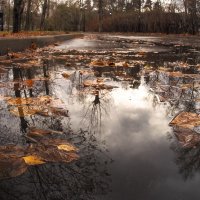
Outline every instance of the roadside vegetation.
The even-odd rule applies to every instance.
[[[54,0],[12,0],[14,1],[6,0],[0,0],[4,16],[4,29],[9,31],[18,32],[23,30],[30,31],[36,30],[61,31],[83,31],[116,32],[141,32],[172,33],[178,34],[183,33],[197,34],[199,30],[200,0],[177,0],[165,1],[155,0],[157,1],[149,0],[68,0],[64,1]]]

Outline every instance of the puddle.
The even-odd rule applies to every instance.
[[[171,43],[167,46],[153,38],[146,38],[118,37],[113,37],[94,35],[87,35],[82,39],[77,39],[63,43],[55,47],[48,47],[24,53],[12,54],[0,58],[0,146],[0,193],[1,199],[72,199],[95,199],[99,200],[124,199],[166,199],[197,200],[200,194],[197,188],[200,184],[199,169],[199,155],[200,139],[199,135],[200,117],[199,91],[200,85],[200,70],[199,49],[193,47],[176,45]]]

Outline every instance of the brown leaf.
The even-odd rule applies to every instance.
[[[67,79],[71,76],[71,74],[66,72],[65,72],[61,74],[63,75],[62,76]]]
[[[30,150],[30,155],[38,157],[43,161],[46,162],[71,162],[78,159],[79,157],[76,153],[70,152],[65,151],[67,150],[61,150],[56,147],[52,146],[48,146],[38,145],[36,146],[32,146],[32,148]]]
[[[171,126],[179,126],[179,127],[192,129],[196,126],[200,126],[200,115],[195,113],[187,112],[182,112],[176,116],[170,123]]]
[[[27,135],[27,136],[35,139],[39,137],[39,138],[48,136],[54,134],[61,134],[63,133],[59,131],[49,130],[39,129],[34,127],[30,127],[28,132]]]
[[[27,171],[27,166],[23,158],[16,158],[4,157],[3,160],[0,154],[1,159],[0,160],[0,179],[3,179],[12,177],[16,177],[22,174]]]

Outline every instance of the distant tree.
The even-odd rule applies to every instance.
[[[188,7],[189,23],[189,32],[193,34],[196,34],[198,30],[197,14],[197,0],[188,0]]]
[[[98,0],[98,7],[99,21],[99,32],[102,32],[103,22],[103,0]]]
[[[44,30],[45,28],[45,20],[47,15],[48,1],[49,0],[45,0],[43,1],[42,10],[41,19],[40,26],[40,30]]]
[[[144,7],[145,10],[150,11],[152,10],[152,0],[146,0]]]
[[[22,15],[24,8],[25,3],[24,0],[14,0],[13,15],[13,32],[15,33],[20,31],[21,29],[21,25]]]
[[[28,30],[26,31],[30,30],[30,26],[31,20],[30,22],[31,14],[31,8],[32,0],[28,0],[27,3],[27,8],[26,17],[25,26],[25,30]]]

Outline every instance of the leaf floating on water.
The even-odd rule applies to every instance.
[[[17,106],[15,107],[10,108],[10,112],[15,115],[19,117],[29,116],[37,114],[43,116],[47,117],[50,116],[58,116],[69,117],[68,112],[68,110],[66,110],[63,108],[56,108],[61,106],[64,107],[63,102],[58,99],[52,99],[51,97],[47,96],[40,96],[42,97],[34,98],[8,98],[7,101],[8,105]]]
[[[70,144],[61,144],[56,147],[60,150],[69,151],[77,151],[77,148],[74,146]]]
[[[71,162],[78,159],[80,157],[75,153],[68,152],[53,148],[47,148],[45,151],[41,149],[36,149],[39,151],[36,151],[36,155],[37,155],[43,159],[44,161],[49,162]]]
[[[51,97],[47,96],[40,96],[42,97],[32,98],[18,98],[20,97],[12,98],[8,99],[7,102],[10,105],[28,105],[32,104],[33,105],[45,105],[51,102]]]
[[[62,76],[66,79],[67,79],[72,75],[69,73],[65,72],[61,74],[63,75]]]
[[[95,81],[87,80],[83,82],[84,87],[93,87],[94,85],[94,88],[96,84],[97,85]]]
[[[92,66],[106,66],[107,65],[104,61],[98,60],[94,61],[93,61],[89,64]]]
[[[34,155],[30,155],[30,156],[23,157],[24,160],[27,165],[38,165],[46,163],[39,157]]]
[[[7,100],[7,103],[10,105],[22,105],[29,104],[33,104],[33,102],[34,102],[32,98],[11,98]]]
[[[50,130],[38,129],[34,127],[30,127],[32,128],[29,128],[29,133],[28,131],[27,136],[35,139],[39,137],[44,137],[48,136],[52,134],[62,134],[62,132],[58,131]]]
[[[118,88],[116,86],[108,85],[103,83],[103,80],[98,81],[100,82],[87,80],[83,82],[83,86],[86,87],[92,87],[98,89],[105,89],[110,90],[108,89]]]
[[[41,138],[39,141],[40,143],[46,147],[53,147],[60,150],[71,151],[77,152],[78,150],[75,146],[69,143],[65,140],[58,138],[53,138],[43,137],[45,138]]]
[[[64,162],[68,163],[76,160],[80,157],[75,152],[79,151],[75,146],[69,143],[65,140],[57,138],[49,138],[49,133],[60,133],[59,131],[47,130],[32,128],[32,131],[38,134],[34,134],[27,136],[31,139],[32,138],[31,142],[35,141],[28,147],[22,147],[14,145],[0,146],[0,179],[3,179],[18,176],[26,172],[28,166],[45,164],[47,162]],[[40,137],[34,137],[35,135],[36,135]]]
[[[69,117],[68,110],[65,110],[61,108],[52,108],[54,107],[50,108],[50,110],[52,113],[54,115],[66,117]]]
[[[51,131],[49,130],[39,129],[32,127],[30,129],[29,127],[29,132],[27,134],[28,137],[33,137],[33,138],[37,137],[41,137],[51,134]]]
[[[34,80],[32,79],[28,79],[26,80],[22,83],[28,87],[28,88],[32,88],[34,84]]]
[[[13,53],[8,53],[8,57],[12,58],[10,59],[20,58],[24,58],[24,54],[18,53],[17,53],[11,52]]]
[[[45,146],[45,148],[48,147],[55,147],[59,150],[70,151],[78,151],[78,149],[73,145],[69,143],[65,140],[57,138],[51,138],[52,135],[57,134],[62,134],[62,132],[58,131],[51,130],[47,130],[39,129],[33,127],[31,128],[30,128],[28,133],[27,134],[28,137],[32,138],[37,141],[41,144]]]
[[[23,156],[25,156],[24,148],[16,145],[8,145],[4,146],[0,146],[0,158],[2,159],[3,156],[9,156],[9,158],[19,158]]]
[[[22,117],[34,115],[38,112],[39,112],[41,108],[37,106],[19,106],[17,107],[11,108],[9,111],[14,115],[20,117]]]
[[[126,62],[124,62],[122,66],[125,67],[129,67],[129,64]]]
[[[4,179],[12,177],[16,177],[26,172],[27,168],[27,166],[23,158],[13,158],[7,157],[6,159],[6,156],[3,160],[1,157],[0,164],[0,179]]]
[[[71,162],[78,159],[79,158],[78,154],[74,153],[74,151],[67,151],[62,149],[58,149],[56,145],[46,143],[49,141],[47,139],[45,146],[44,144],[32,145],[29,150],[29,155],[38,157],[41,160],[45,162]]]
[[[196,113],[188,112],[183,112],[181,113],[174,118],[170,123],[171,126],[180,126],[178,127],[193,129],[195,126],[199,126],[200,124],[200,115]]]

